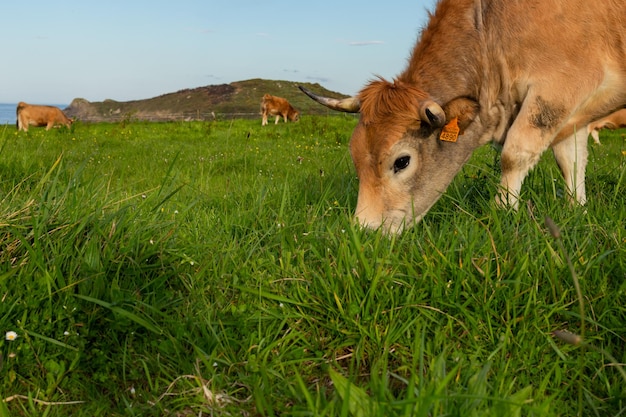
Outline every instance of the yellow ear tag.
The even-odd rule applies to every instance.
[[[454,117],[449,123],[444,126],[440,135],[440,140],[451,142],[456,142],[460,131],[458,124],[458,118]]]

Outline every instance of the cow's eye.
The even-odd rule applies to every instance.
[[[409,165],[410,161],[410,156],[406,155],[408,156],[403,156],[396,159],[393,166],[394,173],[398,173],[399,171],[403,170]]]

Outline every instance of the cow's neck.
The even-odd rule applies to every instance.
[[[505,130],[515,110],[509,106],[509,98],[501,95],[509,88],[502,84],[499,64],[494,61],[485,39],[487,31],[483,24],[482,0],[441,0],[438,5],[435,12],[414,49],[408,66],[399,78],[423,91],[439,104],[444,106],[452,100],[461,97],[468,98],[480,103],[478,123],[474,123],[474,130],[478,134],[468,134],[465,138],[471,142],[474,148],[493,140],[499,142],[504,139]]]
[[[441,0],[437,6],[435,13],[430,20],[429,24],[422,32],[420,41],[416,45],[412,53],[408,66],[399,78],[412,84],[431,95],[434,100],[442,104],[460,96],[478,99],[481,80],[484,75],[478,73],[483,66],[480,61],[482,60],[478,24],[475,20],[480,13],[467,14],[467,10],[477,10],[473,0]]]

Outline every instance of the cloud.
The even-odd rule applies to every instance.
[[[331,81],[330,78],[315,76],[308,76],[304,79],[315,82],[327,83]]]
[[[386,43],[383,41],[372,40],[374,41],[350,41],[349,40],[348,45],[353,46],[363,46],[378,45]]]

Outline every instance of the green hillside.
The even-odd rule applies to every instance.
[[[303,114],[326,114],[331,111],[307,98],[296,86],[301,85],[321,94],[336,98],[348,97],[340,93],[330,91],[317,84],[275,80],[252,79],[227,84],[204,86],[170,93],[147,99],[122,102],[108,99],[101,102],[90,102],[81,98],[74,99],[65,111],[69,116],[79,120],[95,122],[127,120],[131,119],[159,121],[182,120],[203,120],[217,118],[259,118],[259,109],[262,96],[267,93],[285,98]]]

